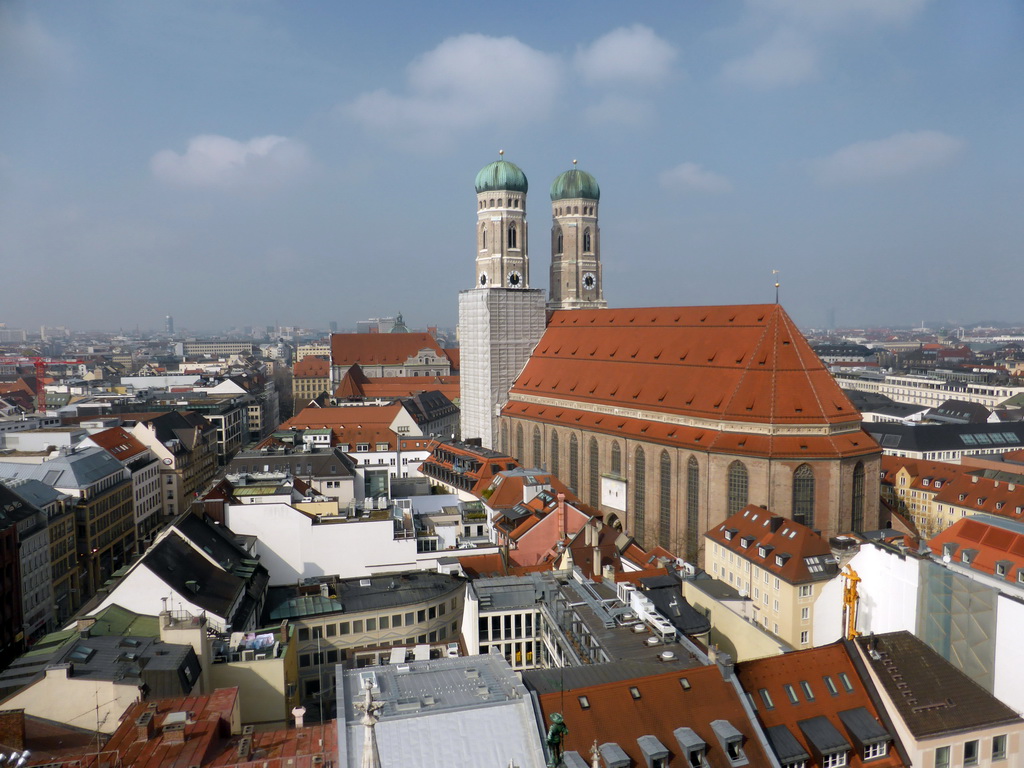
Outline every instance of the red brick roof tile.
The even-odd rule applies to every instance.
[[[554,311],[545,333],[515,384],[510,395],[570,399],[589,404],[619,406],[712,420],[764,424],[813,425],[856,425],[861,417],[780,305],[734,306]]]

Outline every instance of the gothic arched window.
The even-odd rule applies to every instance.
[[[622,471],[621,462],[621,451],[619,443],[615,442],[612,444],[611,457],[611,472],[616,475],[621,475]]]
[[[533,433],[532,444],[532,466],[539,468],[543,467],[542,452],[541,433],[539,427],[535,426]]]
[[[550,472],[557,477],[559,476],[559,442],[557,432],[552,431],[551,437],[550,454]]]
[[[481,249],[487,249],[487,237],[486,226],[481,226]]]
[[[584,252],[591,252],[591,236],[590,229],[586,228],[584,231],[583,242],[583,248]]]
[[[589,444],[589,489],[590,497],[589,501],[592,506],[598,507],[600,503],[599,450],[597,440],[592,437]]]
[[[686,517],[687,521],[686,534],[686,560],[692,563],[697,560],[701,532],[699,518],[699,467],[695,456],[690,456],[687,465]]]
[[[663,450],[660,457],[659,478],[659,543],[667,549],[671,549],[671,459],[667,450]]]
[[[507,451],[509,446],[508,439],[508,429],[507,424],[501,424],[501,435],[500,439],[501,443],[501,449]]]
[[[646,497],[645,490],[646,478],[645,455],[643,449],[638,447],[635,453],[633,478],[634,494],[633,515],[634,519],[633,532],[636,540],[643,546],[645,534],[645,507]]]
[[[851,527],[853,531],[858,532],[862,530],[864,523],[865,476],[865,470],[862,462],[858,462],[854,468],[853,475],[852,501],[851,518]]]
[[[569,454],[569,486],[574,492],[579,493],[580,486],[579,483],[579,442],[574,434],[570,435]]]
[[[515,458],[521,462],[525,463],[524,448],[524,433],[522,424],[518,424],[516,428],[516,449]]]
[[[517,230],[515,224],[510,224],[508,228],[507,237],[507,248],[517,248]]]
[[[814,506],[815,484],[813,471],[809,465],[803,464],[796,469],[793,475],[792,504],[792,517],[793,521],[809,526],[813,526],[814,514]]]
[[[731,463],[728,468],[727,493],[727,514],[732,515],[744,508],[748,502],[748,473],[744,464],[738,460]]]
[[[556,253],[560,254],[563,253],[563,234],[560,228],[557,233],[556,240]]]

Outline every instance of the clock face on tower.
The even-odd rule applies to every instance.
[[[508,273],[507,278],[508,283],[509,287],[514,288],[518,288],[522,286],[522,278],[520,272],[513,270]]]
[[[583,275],[583,287],[588,290],[590,290],[594,288],[596,284],[596,278],[594,274],[590,272],[588,272]]]

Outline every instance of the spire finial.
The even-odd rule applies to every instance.
[[[575,167],[578,161],[574,158],[572,161],[572,163],[574,166]]]
[[[780,283],[777,278],[774,284],[775,290],[775,303],[778,304],[779,302],[779,293]],[[772,276],[780,274],[780,270],[774,269],[772,271]]]
[[[504,153],[504,150],[503,149],[499,149],[499,156],[502,157],[503,157]]]

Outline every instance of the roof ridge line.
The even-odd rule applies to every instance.
[[[825,414],[825,410],[815,383],[810,378],[807,362],[802,355],[798,344],[793,343],[793,348],[794,351],[800,361],[800,373],[804,376],[811,391],[815,399],[819,413]],[[835,445],[835,435],[830,435],[830,442],[837,457],[842,455]],[[797,328],[791,327],[789,329],[791,337],[795,337],[794,331],[799,332]],[[820,357],[817,362],[821,364]],[[839,382],[836,382],[837,387]],[[808,348],[810,349],[809,343]]]

